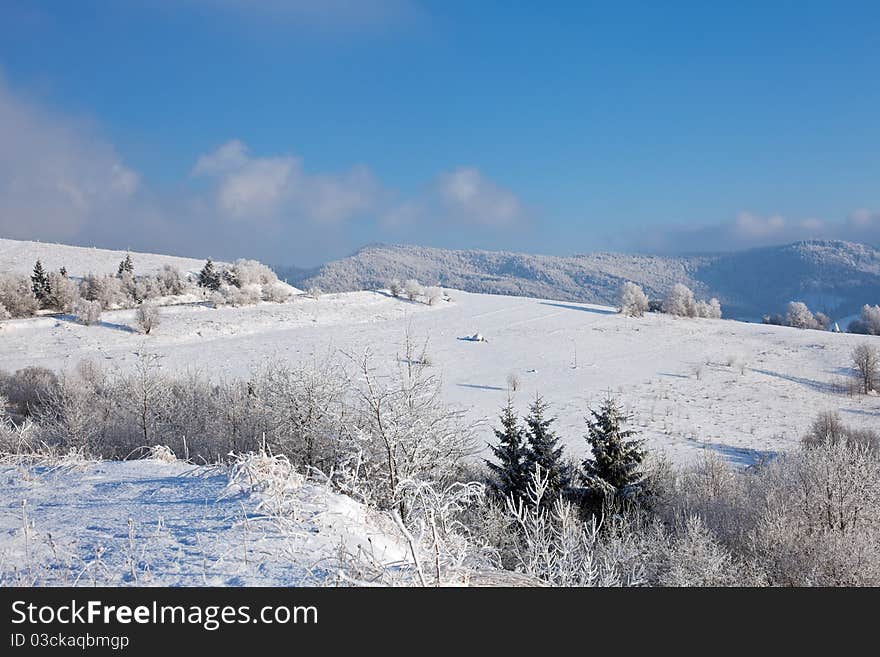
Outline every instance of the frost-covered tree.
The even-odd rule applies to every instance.
[[[824,330],[827,326],[827,317],[821,314],[817,316],[813,314],[805,303],[798,301],[792,301],[787,305],[785,319],[786,325],[792,327],[806,329]]]
[[[602,402],[597,410],[591,410],[587,422],[587,434],[586,439],[593,457],[584,461],[582,477],[584,485],[593,496],[599,498],[629,498],[637,491],[643,479],[642,464],[645,457],[642,440],[635,438],[638,432],[625,426],[629,419],[615,399],[609,397]]]
[[[145,335],[149,335],[153,329],[159,326],[161,320],[159,307],[151,302],[147,301],[143,301],[138,306],[135,313],[135,320],[138,327]]]
[[[678,283],[668,293],[663,302],[663,312],[676,316],[687,317],[694,317],[696,314],[694,292],[684,284]]]
[[[219,291],[221,284],[221,277],[210,258],[208,258],[205,265],[199,273],[198,278],[198,285],[201,287],[211,291]]]
[[[865,394],[876,389],[880,372],[880,350],[873,345],[866,343],[855,346],[851,354],[851,359],[859,385],[861,392]]]
[[[125,273],[133,276],[134,271],[134,267],[132,259],[130,253],[126,253],[125,258],[119,263],[117,271],[117,277],[121,278]]]
[[[101,319],[102,309],[102,305],[100,301],[91,301],[87,299],[81,299],[76,302],[74,311],[77,321],[88,326],[99,323]]]
[[[436,286],[431,286],[424,289],[424,294],[427,305],[432,306],[434,305],[443,298],[443,292],[441,288]]]
[[[717,298],[712,297],[708,302],[704,301],[697,301],[694,306],[695,312],[695,316],[703,318],[720,319],[722,315],[721,305]]]
[[[27,276],[9,273],[0,273],[0,303],[13,318],[20,317],[29,317],[35,314],[39,307],[39,303],[34,293],[31,279]]]
[[[78,288],[75,282],[66,277],[59,272],[53,272],[48,273],[48,293],[44,299],[44,303],[45,307],[61,312],[68,313],[72,311],[78,297]]]
[[[86,300],[99,302],[103,309],[108,309],[118,304],[123,303],[126,297],[122,287],[122,283],[120,279],[113,276],[90,273],[82,280],[80,287],[80,294]]]
[[[871,306],[866,304],[861,309],[860,317],[852,321],[847,328],[848,332],[869,335],[880,335],[880,305],[875,305]]]
[[[44,302],[46,297],[49,293],[49,284],[47,275],[40,260],[37,260],[35,264],[31,278],[33,294],[40,303]]]
[[[396,298],[400,296],[402,292],[403,287],[398,279],[392,279],[388,284],[388,289],[392,296]]]
[[[498,445],[489,445],[496,460],[485,460],[490,472],[490,489],[502,498],[506,498],[512,495],[516,498],[523,498],[526,493],[531,473],[527,470],[528,454],[527,440],[523,429],[519,423],[514,409],[512,399],[509,397],[500,417],[501,427],[494,430]]]
[[[404,284],[404,292],[410,301],[414,301],[424,294],[424,288],[416,279],[409,279]]]
[[[547,479],[547,492],[545,500],[554,501],[568,494],[571,488],[573,474],[570,466],[564,460],[564,451],[559,436],[550,428],[555,419],[546,415],[549,404],[544,401],[542,397],[538,396],[530,406],[529,412],[525,419],[525,433],[528,447],[525,465],[529,473],[536,472],[536,465]]]
[[[639,285],[629,281],[624,281],[621,286],[618,295],[618,304],[619,312],[625,315],[633,317],[640,317],[649,309],[649,301],[647,296]]]

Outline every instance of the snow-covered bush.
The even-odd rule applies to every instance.
[[[0,273],[0,303],[4,307],[11,317],[28,317],[34,315],[40,306],[33,292],[32,282],[29,277],[10,273]]]
[[[149,335],[153,329],[159,326],[161,320],[159,307],[150,301],[143,301],[138,306],[135,312],[135,321],[137,326],[144,334]]]
[[[319,300],[323,293],[319,287],[315,286],[311,286],[307,291],[307,296],[315,300]]]
[[[635,317],[640,317],[649,309],[649,302],[648,298],[640,286],[629,281],[625,281],[621,285],[618,296],[618,304],[619,312],[625,315]]]
[[[103,308],[101,302],[97,300],[91,301],[84,299],[79,299],[76,303],[74,309],[74,314],[77,321],[88,326],[96,324],[100,322]]]
[[[187,286],[178,268],[167,264],[156,274],[156,279],[159,286],[159,296],[176,296],[184,294]]]
[[[683,284],[679,283],[674,286],[668,293],[663,302],[663,312],[676,316],[687,317],[693,317],[696,315],[695,306],[695,299],[692,290]]]
[[[704,301],[697,301],[694,308],[696,317],[716,319],[720,319],[722,315],[721,306],[717,298],[711,298],[708,302]]]
[[[60,312],[67,313],[72,312],[74,306],[77,300],[79,292],[77,284],[59,272],[53,272],[48,273],[48,290],[44,302],[45,306],[50,309]]]
[[[279,282],[263,285],[262,292],[262,299],[268,302],[283,303],[289,301],[291,294],[290,288],[284,284]]]
[[[123,280],[114,276],[89,273],[82,281],[80,285],[80,295],[84,300],[96,302],[105,310],[124,303],[127,297],[123,287]]]
[[[243,287],[239,287],[232,285],[223,285],[217,292],[213,293],[210,299],[215,308],[219,305],[229,305],[233,307],[238,307],[258,304],[262,299],[262,291],[260,286],[255,284],[250,284]]]
[[[432,306],[438,302],[443,299],[444,295],[442,289],[436,286],[432,286],[425,288],[424,295],[427,305]]]
[[[400,296],[403,290],[403,287],[398,279],[392,279],[388,284],[388,289],[392,296],[396,298]]]
[[[409,279],[404,284],[404,293],[410,301],[414,301],[424,294],[424,288],[416,279]]]
[[[13,316],[11,314],[1,302],[0,304],[0,321],[9,319]]]
[[[852,321],[847,328],[848,332],[853,333],[871,335],[880,335],[880,305],[875,305],[871,306],[866,304],[861,309],[860,317]]]
[[[235,286],[240,287],[245,287],[253,285],[262,286],[276,283],[278,279],[274,271],[267,266],[257,261],[253,260],[239,259],[228,268]]]
[[[708,301],[697,301],[692,290],[683,284],[678,283],[672,288],[662,302],[662,311],[669,314],[682,317],[721,318],[721,305],[717,298],[712,298]]]

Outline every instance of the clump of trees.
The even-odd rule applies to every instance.
[[[848,332],[852,333],[870,335],[880,335],[880,305],[871,305],[865,304],[861,310],[860,317],[852,321],[847,328]]]
[[[219,267],[209,258],[197,276],[197,285],[204,290],[213,306],[229,305],[234,307],[252,305],[264,301],[280,303],[288,301],[292,295],[290,288],[280,282],[274,272],[267,266],[255,260],[239,259],[230,265]]]
[[[831,320],[824,314],[820,312],[813,313],[804,302],[796,301],[792,301],[787,304],[785,315],[765,315],[761,320],[766,324],[787,326],[795,328],[818,330],[827,330]]]
[[[692,290],[684,284],[678,283],[671,289],[663,300],[650,300],[640,286],[630,281],[626,281],[621,284],[618,294],[618,309],[621,314],[633,317],[641,317],[646,312],[661,312],[681,317],[721,318],[722,314],[720,303],[717,298],[712,298],[707,301],[697,300]]]
[[[662,310],[666,313],[677,316],[685,317],[720,318],[722,313],[720,303],[717,298],[712,298],[708,301],[696,300],[693,291],[684,284],[679,283],[672,288],[662,302]]]

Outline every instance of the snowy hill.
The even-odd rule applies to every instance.
[[[724,306],[725,316],[755,320],[766,314],[782,311],[788,301],[801,300],[835,318],[853,315],[864,304],[880,301],[880,252],[869,246],[844,242],[815,241],[722,254],[681,257],[602,253],[565,257],[471,250],[459,251],[409,246],[369,246],[351,256],[306,273],[298,269],[285,274],[291,282],[304,289],[314,284],[330,292],[369,289],[385,286],[390,278],[415,278],[426,284],[436,284],[472,292],[540,297],[568,301],[613,304],[621,280],[637,281],[651,297],[661,297],[677,281],[689,285],[700,295],[718,296]]]
[[[13,240],[0,238],[0,272],[10,272],[28,274],[32,272],[35,261],[39,259],[47,271],[56,270],[64,266],[72,276],[80,277],[89,273],[102,274],[115,274],[120,262],[126,255],[125,251],[112,250],[30,241]],[[131,252],[136,273],[143,274],[157,272],[165,265],[172,265],[182,272],[199,271],[204,264],[205,260],[173,256]]]

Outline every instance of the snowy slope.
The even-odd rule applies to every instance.
[[[259,509],[260,495],[227,488],[226,470],[153,460],[123,462],[95,462],[57,468],[33,468],[18,464],[0,465],[0,585],[102,585],[183,586],[334,585],[338,576],[332,559],[342,549],[352,552],[362,547],[385,565],[407,564],[406,545],[388,521],[347,497],[330,492],[327,488],[306,482],[296,494],[297,509],[281,523]]]
[[[482,423],[481,437],[492,440],[491,427],[507,396],[507,378],[511,372],[522,382],[513,397],[521,414],[538,392],[551,403],[567,447],[577,456],[585,453],[583,416],[609,391],[617,395],[632,413],[650,448],[682,462],[708,449],[736,463],[748,463],[767,453],[793,446],[820,410],[839,410],[847,423],[869,427],[880,412],[880,398],[834,394],[832,385],[847,374],[851,347],[865,340],[880,342],[880,338],[812,331],[723,320],[682,319],[656,314],[637,319],[619,316],[606,307],[525,298],[452,292],[454,300],[431,307],[375,292],[324,295],[318,301],[301,297],[292,303],[213,309],[198,305],[166,308],[157,334],[146,337],[129,331],[134,311],[106,312],[100,326],[86,327],[54,317],[9,321],[0,330],[0,366],[8,370],[33,365],[71,371],[81,359],[94,359],[110,368],[132,368],[143,350],[160,354],[162,367],[172,370],[198,369],[213,377],[245,376],[252,368],[266,362],[309,363],[341,350],[356,355],[369,348],[378,366],[394,367],[408,325],[415,340],[429,339],[428,352],[443,381],[443,393],[448,402],[466,409],[471,420]],[[489,340],[481,344],[458,339],[479,332]]]
[[[98,274],[115,274],[120,262],[127,252],[40,242],[12,240],[0,238],[0,272],[12,272],[30,274],[37,259],[41,261],[46,270],[56,270],[64,266],[72,276],[81,277],[91,272]],[[136,274],[143,274],[159,271],[165,264],[177,267],[182,272],[199,271],[204,264],[204,260],[191,258],[131,252]]]

